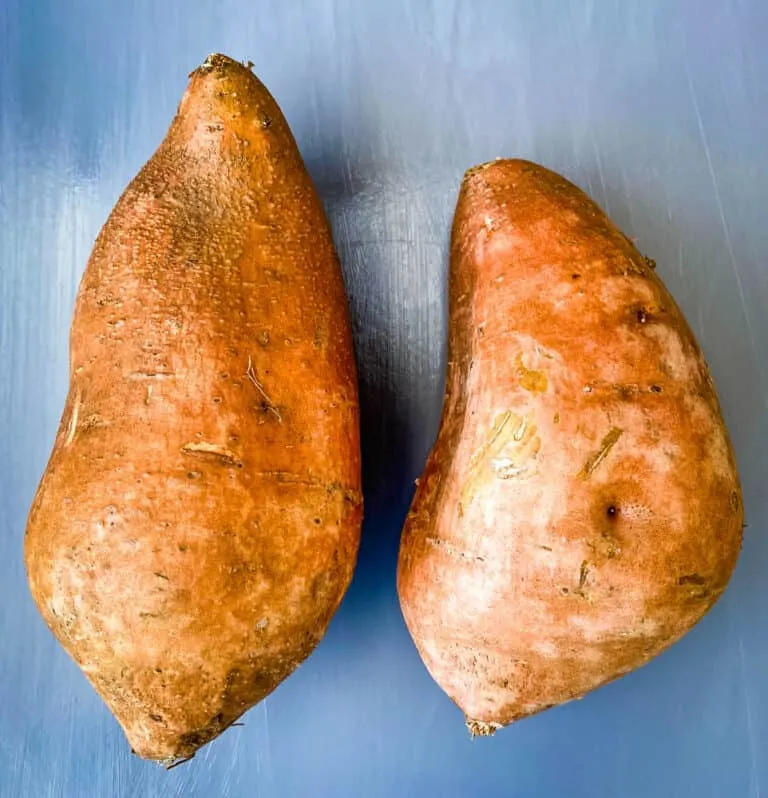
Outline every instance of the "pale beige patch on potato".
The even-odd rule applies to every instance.
[[[471,260],[493,264],[500,262],[506,262],[509,252],[525,244],[526,239],[512,225],[506,224],[497,226],[490,229],[485,224],[485,235],[474,236],[471,244],[472,252],[465,255]],[[502,270],[499,274],[503,275],[506,270]]]
[[[721,477],[726,480],[732,480],[733,471],[727,434],[723,427],[715,423],[715,417],[712,413],[712,431],[709,438],[709,458],[714,471]]]
[[[106,537],[106,525],[102,522],[98,520],[93,523],[93,538],[97,541],[102,542]]]
[[[656,310],[656,293],[653,289],[653,284],[641,276],[617,274],[604,277],[597,283],[598,296],[603,307],[611,311],[617,308],[638,306],[645,306]],[[598,261],[601,272],[604,268],[604,261]]]
[[[610,613],[590,611],[582,614],[572,614],[567,617],[568,626],[572,629],[579,629],[584,642],[595,643],[631,638],[653,636],[656,630],[656,623],[648,622],[645,617],[648,596],[623,588],[620,602],[616,601]]]
[[[48,604],[65,630],[69,641],[86,641],[99,640],[99,627],[93,624],[89,613],[83,611],[83,595],[91,591],[93,586],[84,579],[82,564],[75,565],[60,555],[61,558],[56,560],[51,580],[51,591]]]
[[[663,354],[664,370],[676,381],[692,383],[701,376],[703,364],[693,350],[684,346],[683,340],[677,329],[663,324],[645,326],[645,335],[653,339]]]
[[[684,409],[688,422],[693,429],[709,429],[707,454],[706,455],[710,465],[718,476],[729,480],[733,472],[727,434],[710,404],[697,395],[686,395],[684,399]]]
[[[60,577],[59,579],[55,573],[52,582],[52,589],[50,597],[48,601],[48,605],[53,615],[59,618],[66,618],[69,611],[69,595],[61,589]]]
[[[456,577],[456,589],[455,596],[451,603],[456,602],[461,615],[468,616],[486,612],[504,594],[507,583],[510,577],[509,572],[508,558],[501,554],[493,560],[487,562],[483,568],[465,568],[460,570]]]
[[[551,640],[536,640],[532,646],[532,650],[543,657],[552,658],[557,658],[559,655],[559,650],[557,645]]]
[[[105,631],[111,634],[123,635],[125,624],[121,615],[115,614],[107,615],[102,619],[102,626]],[[148,650],[152,648],[151,641],[150,639],[147,646]]]

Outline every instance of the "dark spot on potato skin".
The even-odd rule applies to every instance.
[[[700,586],[707,583],[707,579],[698,573],[694,573],[680,576],[677,581],[677,585],[695,585]]]
[[[222,717],[220,712],[204,726],[198,729],[180,735],[179,740],[179,749],[183,751],[194,751],[207,743],[219,734],[222,730]]]
[[[657,296],[657,301],[646,304],[635,304],[630,306],[629,311],[630,316],[636,324],[643,325],[648,325],[662,323],[671,324],[674,329],[674,320],[668,318],[668,311],[661,298]]]
[[[621,398],[627,400],[639,394],[639,387],[634,384],[621,384],[615,386],[615,389]]]

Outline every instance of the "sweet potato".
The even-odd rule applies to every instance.
[[[137,755],[168,763],[193,754],[283,681],[317,645],[349,584],[356,558],[362,513],[357,388],[345,291],[327,220],[287,124],[274,99],[248,68],[222,55],[212,55],[195,71],[164,141],[123,194],[98,237],[78,292],[71,331],[71,384],[54,448],[29,514],[25,550],[30,588],[44,619],[114,712]]]
[[[722,594],[735,565],[742,538],[742,500],[736,465],[709,371],[683,315],[648,261],[587,196],[563,178],[538,165],[518,160],[499,160],[468,171],[459,195],[451,241],[449,362],[441,426],[405,524],[398,567],[398,590],[406,623],[430,674],[464,712],[471,732],[481,735],[581,695],[646,663],[688,631]]]

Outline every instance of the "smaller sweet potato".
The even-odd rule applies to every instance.
[[[403,530],[397,588],[407,626],[431,675],[464,712],[471,732],[485,735],[516,720],[580,696],[644,664],[687,632],[723,593],[736,562],[742,538],[742,500],[736,465],[710,374],[688,324],[653,267],[585,194],[556,173],[522,160],[501,160],[473,168],[464,178],[456,210],[451,243],[449,365],[441,426]]]

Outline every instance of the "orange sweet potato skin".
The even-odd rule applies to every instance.
[[[136,754],[166,762],[191,755],[274,689],[315,648],[349,584],[356,558],[362,513],[357,387],[345,290],[326,218],[284,117],[265,87],[243,65],[217,54],[195,71],[164,142],[123,194],[97,240],[78,293],[71,331],[71,387],[51,458],[29,515],[25,551],[30,588],[43,617],[119,719]]]
[[[648,262],[587,196],[563,178],[542,167],[520,160],[500,160],[470,170],[463,180],[455,216],[451,246],[449,364],[441,427],[405,523],[398,567],[398,590],[406,623],[430,674],[464,712],[471,732],[482,734],[583,694],[647,662],[691,628],[721,595],[735,566],[742,539],[742,500],[736,465],[708,368],[681,312]]]

